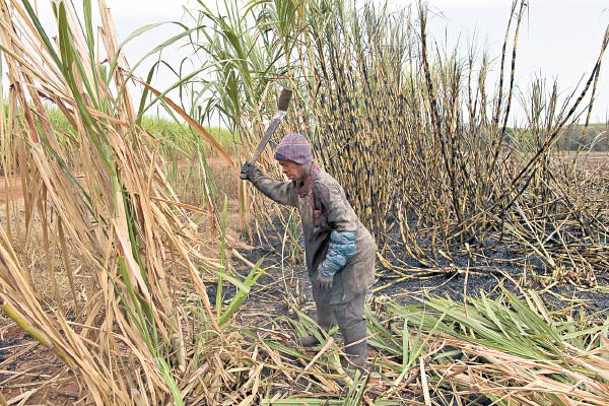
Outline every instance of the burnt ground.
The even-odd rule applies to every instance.
[[[546,267],[542,261],[529,253],[525,262],[523,254],[516,249],[504,245],[465,255],[454,255],[450,261],[444,258],[438,258],[433,266],[423,265],[419,260],[398,258],[391,260],[389,255],[382,253],[383,257],[399,269],[390,269],[377,260],[376,267],[376,280],[370,291],[370,296],[388,296],[404,305],[417,304],[428,295],[448,297],[456,301],[462,301],[465,295],[474,297],[484,293],[490,297],[497,297],[504,289],[517,293],[523,290],[534,290],[539,293],[550,310],[564,305],[566,301],[580,308],[588,314],[609,310],[609,275],[603,272],[595,274],[595,281],[589,281],[581,277],[572,277],[573,270],[565,270],[560,281],[556,281],[552,271]],[[309,278],[302,262],[281,258],[282,246],[278,244],[268,248],[259,248],[241,252],[253,263],[263,258],[263,267],[269,267],[268,272],[259,279],[256,287],[248,300],[254,303],[268,295],[276,303],[278,298],[291,294],[307,300],[309,307],[313,307]],[[391,252],[400,252],[399,247],[392,247]],[[210,296],[216,293],[210,289]],[[243,273],[250,269],[242,269]],[[283,251],[289,251],[284,246]],[[287,284],[281,283],[285,279]]]
[[[25,405],[43,404],[48,405],[73,405],[81,396],[79,386],[72,374],[68,371],[60,360],[47,348],[34,341],[29,335],[16,326],[11,325],[0,329],[0,394],[7,401]],[[0,405],[3,400],[0,396]]]
[[[553,283],[553,275],[538,258],[528,255],[525,263],[523,254],[507,246],[501,246],[466,255],[454,256],[449,260],[441,258],[432,266],[424,266],[415,259],[394,259],[400,270],[389,269],[378,261],[376,270],[377,278],[368,299],[371,308],[375,307],[374,301],[388,296],[402,305],[419,304],[430,295],[450,298],[459,303],[466,297],[476,297],[484,293],[487,297],[496,298],[505,290],[519,294],[527,290],[535,290],[549,310],[577,319],[576,314],[595,315],[600,319],[606,319],[609,307],[609,280],[606,274],[596,276],[596,284],[576,283],[566,272],[561,283]],[[288,302],[301,304],[301,309],[315,319],[315,313],[308,275],[301,260],[292,261],[291,257],[282,259],[278,253],[290,251],[284,247],[275,245],[269,248],[258,248],[243,252],[251,262],[263,261],[261,266],[268,267],[267,273],[260,278],[243,306],[238,322],[244,326],[254,325],[268,329],[286,327],[281,331],[295,338],[295,333],[289,324],[277,320],[285,316],[291,317]],[[491,401],[481,395],[469,398],[472,405],[490,405]],[[441,398],[436,398],[437,404],[455,404]],[[375,350],[371,348],[369,356],[374,357]],[[216,293],[210,289],[210,298]],[[395,246],[392,252],[400,252]],[[250,270],[242,268],[243,273]]]
[[[523,289],[532,289],[538,292],[550,310],[565,308],[569,311],[582,311],[588,314],[606,314],[609,307],[609,280],[606,275],[597,275],[596,287],[570,283],[567,277],[564,282],[552,284],[552,274],[544,266],[543,262],[529,255],[525,264],[522,253],[505,246],[468,255],[454,256],[450,259],[438,258],[433,266],[425,266],[418,260],[394,258],[387,252],[382,253],[383,257],[392,261],[399,270],[389,269],[377,260],[377,279],[371,290],[370,300],[389,297],[404,305],[418,303],[428,295],[447,297],[461,302],[465,296],[476,296],[484,293],[491,297],[500,296],[502,288],[518,293]],[[0,322],[0,392],[6,400],[22,400],[24,405],[42,404],[57,405],[73,404],[82,397],[77,382],[50,350],[39,345],[14,324],[3,327]],[[255,326],[265,328],[277,328],[277,319],[292,315],[288,303],[298,303],[301,309],[313,317],[315,313],[307,274],[299,254],[291,255],[292,247],[282,247],[280,243],[262,248],[240,249],[241,253],[253,264],[262,259],[262,266],[268,269],[253,288],[238,314],[237,321],[242,326]],[[245,275],[252,269],[234,258],[238,273]],[[210,301],[215,302],[216,288],[211,283],[208,287]],[[233,286],[227,284],[224,289],[226,297],[231,297],[235,290]],[[278,323],[285,328],[284,333],[293,336],[294,332],[288,323]],[[488,404],[481,398],[471,404]],[[392,247],[392,252],[400,253],[399,247]]]

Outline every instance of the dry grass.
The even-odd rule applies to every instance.
[[[217,227],[217,215],[212,204],[202,210],[181,203],[167,180],[154,138],[139,127],[123,70],[127,67],[114,35],[113,23],[103,0],[98,7],[103,27],[100,37],[90,35],[93,28],[88,18],[79,25],[77,11],[69,3],[57,3],[58,42],[50,42],[29,2],[0,3],[3,28],[0,45],[13,86],[8,98],[8,114],[1,114],[3,127],[2,153],[4,173],[19,174],[24,189],[22,206],[7,206],[12,211],[1,231],[0,303],[5,313],[42,345],[46,347],[74,373],[86,403],[107,404],[154,404],[173,401],[178,404],[201,384],[220,389],[213,376],[198,378],[203,364],[191,365],[190,360],[206,359],[207,349],[198,344],[219,329],[220,320],[230,320],[231,308],[212,310],[204,280],[231,272],[220,259],[220,242],[216,240],[199,240],[194,232],[198,226],[187,215],[193,209],[209,219],[208,227]],[[70,125],[72,143],[60,144],[63,129],[54,128],[42,103],[53,103]],[[194,318],[180,305],[189,295],[196,295],[198,312]],[[216,372],[232,362],[230,357],[207,363]],[[207,333],[201,336],[193,333],[203,326]],[[86,3],[84,17],[94,12]],[[98,60],[108,60],[108,66],[99,65]],[[204,129],[192,125],[206,137]]]

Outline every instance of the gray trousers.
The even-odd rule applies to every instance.
[[[364,310],[365,292],[360,292],[354,295],[352,299],[343,303],[330,304],[328,300],[328,295],[325,295],[316,288],[313,288],[313,294],[317,310],[318,325],[326,331],[337,324],[342,334],[345,346],[345,351],[348,356],[348,360],[345,360],[344,366],[352,366],[362,369],[366,369],[367,351],[367,345],[366,341],[367,333],[367,325],[363,315]]]
[[[326,300],[327,296],[320,293],[318,289],[314,287],[313,294],[316,305],[318,325],[327,331],[336,324],[342,330],[352,326],[364,320],[363,315],[364,310],[365,292],[358,293],[349,301],[343,303],[331,304]]]

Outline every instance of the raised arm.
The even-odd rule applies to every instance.
[[[249,180],[252,184],[266,196],[277,203],[297,207],[298,205],[298,201],[293,182],[289,181],[278,181],[265,176],[262,172],[256,165],[246,164],[242,170],[245,179]]]

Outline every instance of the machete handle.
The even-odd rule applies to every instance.
[[[286,88],[282,89],[282,90],[277,103],[278,110],[273,117],[272,121],[267,128],[264,135],[259,143],[257,148],[249,161],[252,165],[256,163],[260,155],[269,141],[275,131],[279,125],[283,118],[287,113],[288,106],[292,95],[292,90]]]
[[[282,90],[278,100],[277,105],[279,111],[287,111],[288,107],[292,94],[292,90],[286,88],[282,89]]]

